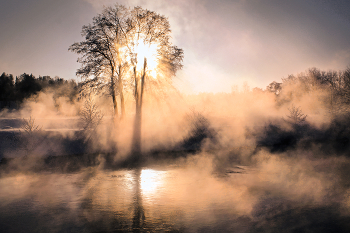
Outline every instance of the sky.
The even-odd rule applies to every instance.
[[[168,17],[171,26],[173,44],[184,50],[183,68],[174,79],[175,84],[182,93],[215,92],[230,92],[235,85],[242,86],[245,82],[251,87],[264,88],[273,81],[278,81],[291,74],[297,74],[313,67],[323,70],[342,70],[350,66],[350,5],[350,1],[342,0],[185,0],[79,0],[0,0],[0,71],[18,76],[23,73],[31,73],[36,76],[48,75],[52,77],[58,76],[65,79],[74,79],[82,81],[74,75],[80,64],[76,62],[78,55],[68,51],[69,46],[84,39],[81,35],[82,26],[91,23],[93,17],[102,12],[104,6],[112,6],[117,3],[131,7],[140,6]]]

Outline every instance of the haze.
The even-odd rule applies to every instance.
[[[0,161],[0,232],[318,232],[350,232],[350,66],[350,30],[349,4],[345,1],[280,1],[264,0],[216,1],[130,1],[122,0],[118,2],[131,8],[115,5],[115,1],[74,0],[70,1],[37,0],[17,1],[1,2],[0,44]],[[76,72],[85,79],[76,80]]]

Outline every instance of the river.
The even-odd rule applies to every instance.
[[[253,178],[259,175],[252,169],[245,167],[236,167],[220,173],[213,172],[204,162],[202,164],[178,166],[174,165],[147,167],[134,169],[104,170],[97,167],[87,168],[75,173],[52,173],[48,172],[32,173],[19,173],[0,177],[0,232],[266,232],[290,232],[307,229],[311,232],[327,232],[322,230],[333,229],[341,231],[349,226],[347,217],[341,216],[333,205],[317,205],[299,201],[277,192],[267,191],[266,185]]]

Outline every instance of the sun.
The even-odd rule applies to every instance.
[[[157,52],[158,47],[157,44],[153,44],[149,43],[149,44],[144,43],[144,39],[139,39],[137,42],[135,50],[137,54],[137,70],[142,70],[144,67],[144,63],[146,59],[146,69],[147,75],[151,76],[156,79],[156,72],[158,63],[157,54],[158,50]]]

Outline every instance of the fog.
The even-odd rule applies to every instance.
[[[264,90],[247,86],[232,89],[231,93],[205,93],[185,95],[173,89],[163,91],[145,92],[142,120],[142,164],[134,164],[130,161],[135,110],[132,93],[126,93],[126,116],[120,120],[112,119],[113,106],[110,97],[102,94],[90,96],[90,104],[86,105],[87,99],[81,96],[73,99],[55,96],[55,90],[44,90],[25,100],[19,109],[4,109],[1,113],[2,160],[0,164],[0,231],[5,232],[98,232],[132,231],[217,232],[292,232],[296,231],[325,232],[348,232],[350,227],[349,170],[349,142],[350,136],[348,106],[341,88],[335,92],[332,85],[324,84],[321,79],[331,75],[314,69],[283,79],[279,88],[268,87]],[[88,108],[93,109],[94,114],[88,123],[83,113]]]

